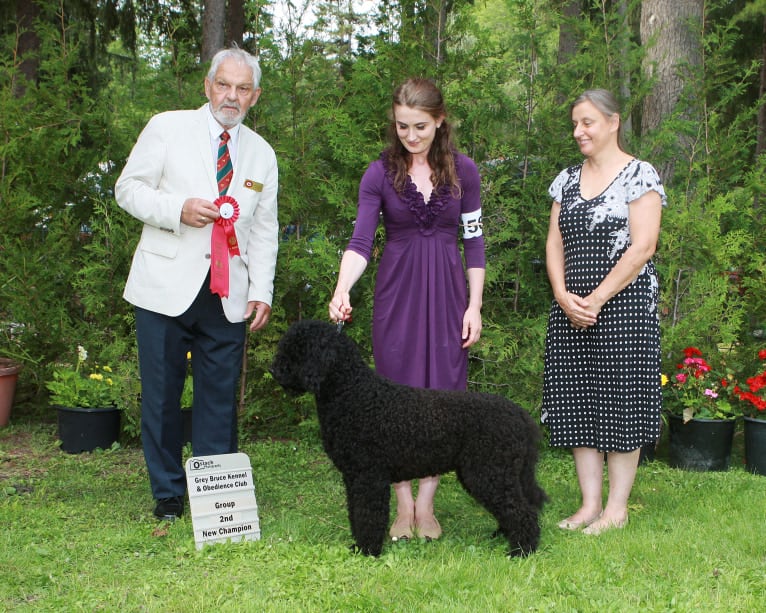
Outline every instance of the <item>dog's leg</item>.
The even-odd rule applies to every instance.
[[[343,476],[346,487],[348,514],[356,547],[362,554],[376,556],[380,555],[385,537],[390,510],[390,482],[379,474],[363,473]]]
[[[527,505],[517,505],[510,513],[502,513],[494,514],[499,523],[499,531],[507,538],[509,545],[508,555],[512,557],[526,556],[536,551],[539,543],[540,531],[537,512]]]
[[[498,523],[498,531],[506,537],[509,543],[509,556],[525,556],[535,551],[539,543],[540,529],[538,519],[538,508],[528,500],[518,475],[514,475],[510,467],[495,464],[496,469],[485,466],[481,471],[462,470],[458,471],[458,478],[465,489],[494,516]],[[490,489],[487,484],[493,484]]]

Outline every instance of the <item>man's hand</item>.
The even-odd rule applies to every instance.
[[[271,307],[266,303],[258,301],[249,301],[247,309],[245,313],[245,320],[249,320],[252,315],[253,317],[249,327],[251,332],[259,330],[266,326],[269,320],[271,312]]]
[[[181,213],[181,222],[192,227],[201,228],[216,221],[220,215],[218,207],[210,201],[200,198],[188,198],[183,205]]]

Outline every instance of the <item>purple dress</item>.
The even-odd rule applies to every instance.
[[[467,305],[467,283],[458,242],[462,214],[480,211],[480,177],[475,163],[465,155],[456,154],[455,162],[462,193],[457,199],[448,185],[434,189],[427,204],[409,176],[403,194],[397,193],[393,186],[393,174],[387,166],[384,155],[369,165],[360,184],[357,220],[348,248],[369,260],[381,211],[386,232],[385,247],[378,267],[373,313],[372,342],[377,373],[399,383],[417,387],[461,390],[466,388],[468,351],[461,348],[462,321]],[[484,237],[477,231],[478,236],[463,239],[466,268],[485,268]]]

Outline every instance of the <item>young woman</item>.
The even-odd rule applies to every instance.
[[[360,184],[357,219],[354,232],[341,261],[337,285],[328,309],[332,321],[349,320],[352,310],[349,293],[369,262],[380,213],[386,230],[386,243],[378,268],[374,301],[372,339],[376,371],[393,381],[417,387],[460,390],[466,388],[468,348],[480,338],[485,258],[481,223],[480,178],[474,161],[455,150],[441,92],[432,82],[424,79],[410,79],[396,89],[393,96],[389,134],[390,144],[368,168]],[[422,538],[437,539],[442,530],[434,514],[433,502],[438,483],[438,475],[420,479],[416,499],[409,482],[394,483],[397,500],[397,516],[390,529],[392,539],[411,538],[415,533]],[[465,271],[458,244],[459,236],[464,243]]]

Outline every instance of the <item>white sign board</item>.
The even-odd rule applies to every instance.
[[[250,461],[248,456],[243,453],[190,457],[186,463],[187,484],[196,548],[201,549],[205,543],[218,543],[222,542],[260,539],[260,528]]]

